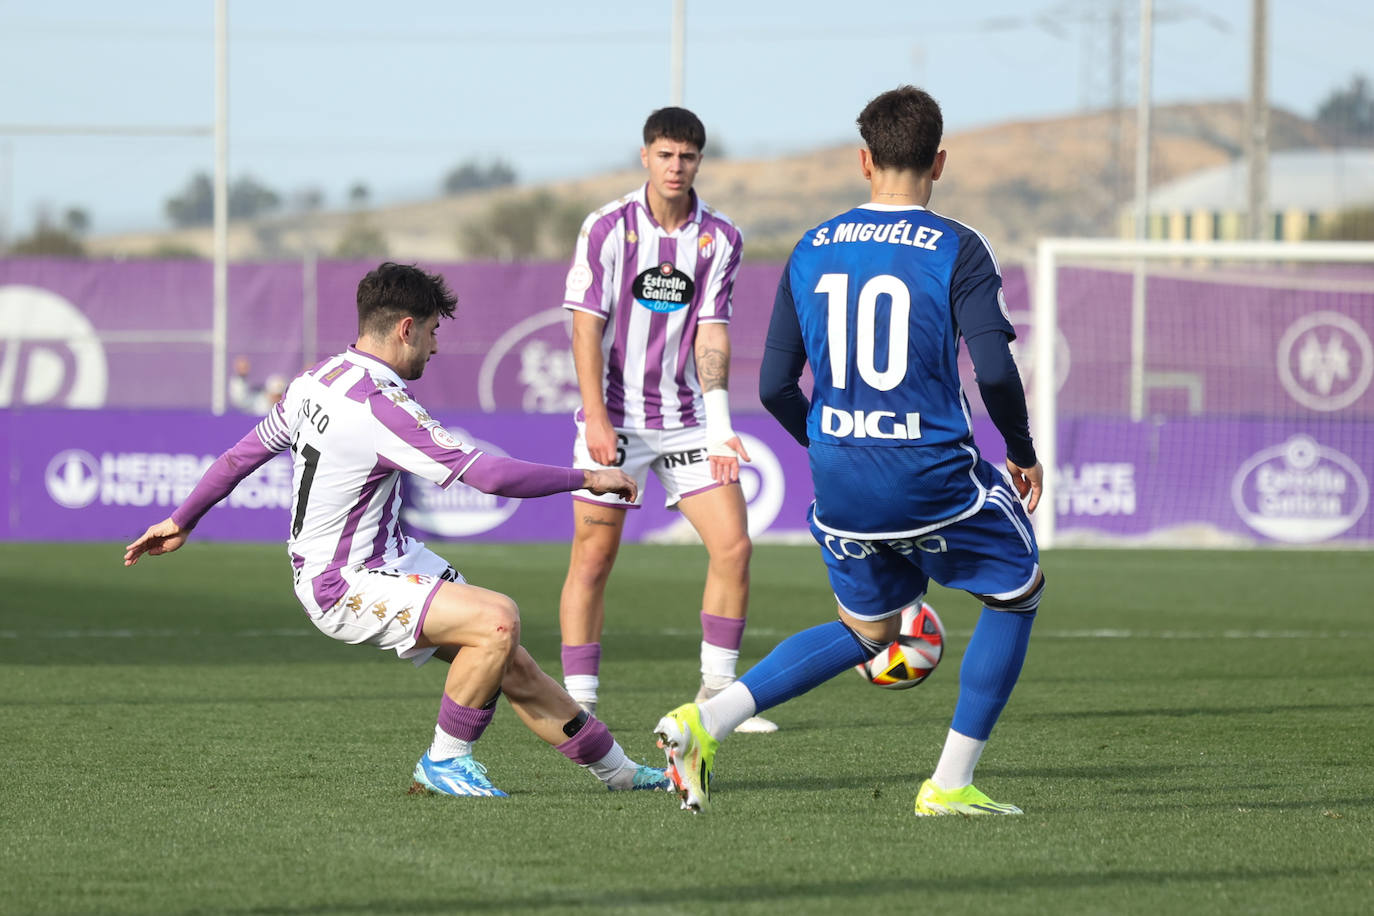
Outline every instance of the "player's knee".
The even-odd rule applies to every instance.
[[[900,617],[889,618],[892,622],[889,627],[888,621],[861,624],[851,618],[847,620],[842,616],[839,620],[865,654],[867,659],[871,659],[896,638],[899,628],[898,624]]]
[[[608,527],[587,523],[580,523],[575,534],[570,555],[569,575],[585,582],[605,581],[611,571],[618,553],[619,538],[611,536]]]
[[[1030,588],[1018,595],[1008,598],[997,598],[993,596],[980,596],[986,606],[992,609],[1015,613],[1032,614],[1036,613],[1045,588],[1045,580],[1042,573]]]
[[[479,622],[477,628],[481,645],[485,649],[508,658],[512,656],[519,645],[520,637],[520,620],[518,606],[507,596],[493,593],[479,613]]]
[[[711,552],[710,557],[711,563],[724,571],[728,571],[741,575],[747,572],[752,556],[752,542],[746,533],[719,545]]]
[[[603,587],[608,580],[615,562],[616,551],[590,547],[575,551],[569,569],[568,578],[584,588]]]

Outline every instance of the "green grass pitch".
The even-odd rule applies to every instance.
[[[1049,586],[1020,684],[986,752],[976,781],[989,795],[1024,807],[1023,818],[913,818],[913,792],[934,766],[955,701],[959,662],[978,610],[969,596],[935,589],[930,597],[950,631],[944,666],[915,691],[877,691],[849,673],[773,711],[781,732],[730,738],[717,756],[715,809],[693,817],[663,793],[610,794],[500,710],[478,753],[509,800],[407,796],[410,769],[430,739],[443,674],[437,662],[418,670],[383,652],[335,643],[313,630],[292,598],[283,547],[191,542],[179,555],[121,569],[118,545],[2,545],[0,556],[0,913],[907,913],[1356,913],[1374,910],[1374,567],[1369,552],[1055,551],[1045,557]],[[659,760],[649,732],[660,713],[691,696],[697,684],[698,599],[705,554],[697,547],[626,546],[611,584],[602,689],[602,716],[635,758]],[[557,677],[557,605],[566,545],[437,545],[473,582],[512,594],[523,610],[525,645]],[[745,664],[792,631],[830,617],[830,596],[813,547],[758,547]]]

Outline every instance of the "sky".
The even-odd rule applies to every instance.
[[[670,101],[671,0],[476,3],[453,0],[232,0],[229,4],[229,153],[231,178],[249,175],[288,198],[311,188],[324,192],[326,207],[343,207],[349,187],[361,181],[381,204],[433,197],[448,169],[468,159],[508,161],[524,183],[592,174],[635,162],[644,116]],[[1061,115],[1110,105],[1113,66],[1108,12],[1119,0],[978,0],[964,3],[868,0],[860,4],[796,0],[687,0],[685,105],[698,113],[708,128],[707,154],[758,159],[857,141],[853,120],[868,98],[902,83],[921,85],[943,104],[947,132],[1005,121]],[[209,136],[34,135],[33,128],[208,128],[214,116],[213,1],[204,0],[0,0],[0,236],[26,235],[39,213],[83,208],[95,233],[166,228],[163,206],[198,171],[214,167]],[[1271,103],[1311,117],[1323,98],[1358,74],[1373,75],[1374,5],[1365,0],[1268,0]],[[1156,103],[1244,99],[1249,92],[1251,0],[1155,1],[1153,93]],[[1129,105],[1137,92],[1137,1],[1121,0],[1127,9],[1121,85]]]

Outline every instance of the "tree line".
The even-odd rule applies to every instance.
[[[457,251],[465,257],[495,259],[566,256],[587,208],[584,202],[561,200],[546,191],[508,197],[492,205],[481,218],[459,228],[454,238]],[[1374,146],[1374,87],[1367,76],[1356,74],[1344,85],[1333,89],[1318,105],[1313,121],[1334,145]],[[85,256],[84,240],[92,222],[88,211],[78,205],[55,210],[45,209],[36,214],[31,230],[7,247],[0,238],[0,254],[27,255]],[[327,197],[319,188],[306,188],[286,196],[248,174],[231,180],[228,189],[228,215],[231,220],[254,220],[287,212],[305,214],[324,209]],[[349,187],[345,195],[351,214],[332,253],[340,257],[388,256],[385,235],[366,217],[372,191],[360,180]],[[467,159],[446,170],[439,182],[440,193],[448,197],[515,186],[519,175],[507,161]],[[198,172],[163,202],[163,214],[175,229],[207,225],[213,221],[213,182],[208,172]],[[1313,238],[1347,240],[1374,240],[1374,208],[1364,207],[1347,210],[1319,228]],[[195,256],[188,249],[169,247],[157,253],[169,256]]]

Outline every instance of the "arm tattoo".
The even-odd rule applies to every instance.
[[[722,349],[706,346],[697,352],[697,370],[703,391],[728,388],[729,372],[729,358],[727,352]]]

